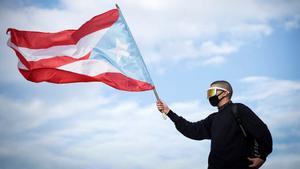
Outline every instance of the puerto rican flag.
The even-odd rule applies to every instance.
[[[126,22],[119,9],[113,9],[104,13],[94,17],[85,23],[78,30],[65,30],[60,32],[54,33],[26,31],[10,28],[6,31],[10,36],[8,42],[8,46],[14,50],[19,60],[18,67],[21,74],[28,80],[34,82],[66,83],[81,82],[102,82],[117,89],[128,91],[142,91],[155,89],[151,79],[139,50],[127,25]]]

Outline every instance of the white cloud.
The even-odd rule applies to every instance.
[[[227,55],[237,51],[237,47],[228,43],[225,42],[219,45],[218,45],[211,41],[206,41],[201,44],[200,51],[203,55],[207,56],[222,55]]]
[[[211,41],[206,41],[201,44],[199,51],[201,56],[203,56],[203,58],[201,64],[204,65],[219,65],[224,63],[226,59],[226,56],[230,55],[238,51],[238,46],[236,45],[231,44],[227,42],[224,42],[220,44],[217,44]]]
[[[296,81],[284,80],[279,80],[268,77],[260,76],[250,76],[252,77],[248,77],[241,79],[241,82],[247,84],[251,85],[251,90],[247,90],[247,91],[241,99],[246,100],[246,99],[250,101],[259,101],[263,99],[266,99],[273,96],[282,97],[289,95],[293,92],[295,91],[299,91],[300,89],[300,82]]]
[[[298,81],[276,79],[264,76],[252,76],[241,79],[239,86],[241,86],[240,91],[242,92],[236,94],[237,95],[233,100],[251,105],[250,107],[268,126],[273,137],[273,152],[265,164],[264,168],[280,169],[283,168],[291,168],[296,169],[300,163],[299,158],[300,157],[299,132],[298,132],[300,116],[298,100],[300,99],[300,82]]]
[[[287,154],[283,156],[276,156],[271,158],[273,159],[268,159],[267,161],[262,168],[265,169],[297,169],[299,167],[300,163],[300,155],[298,154]]]
[[[287,2],[279,1],[274,2],[268,1],[254,1],[250,0],[244,1],[237,1],[190,1],[188,3],[181,1],[167,1],[155,2],[156,6],[155,10],[143,6],[138,3],[127,6],[143,12],[143,16],[147,22],[143,22],[143,24],[135,24],[140,22],[138,16],[131,17],[129,12],[128,18],[131,22],[132,31],[136,33],[139,44],[142,44],[142,51],[146,51],[146,55],[150,61],[153,55],[156,64],[160,62],[176,60],[184,61],[189,60],[200,60],[204,62],[207,60],[201,60],[200,53],[197,43],[211,41],[219,41],[211,39],[216,39],[224,34],[231,35],[227,37],[230,42],[234,42],[233,46],[245,45],[249,42],[255,41],[264,37],[272,34],[273,30],[271,22],[281,22],[281,19],[299,13],[299,1],[291,1]],[[195,45],[190,48],[191,53],[186,51],[184,42],[190,41]],[[165,49],[156,51],[155,55],[149,50],[155,50],[157,46]],[[168,45],[175,42],[177,45],[172,48]],[[139,30],[144,30],[144,32],[138,31]],[[168,4],[167,8],[165,4]],[[166,52],[168,55],[166,58]]]
[[[149,59],[146,58],[147,63],[155,64],[158,68],[165,64],[165,60],[168,60],[168,63],[181,63],[179,64],[186,63],[182,60],[184,60],[188,63],[186,65],[189,67],[193,67],[211,65],[218,65],[222,64],[226,61],[226,57],[238,51],[240,45],[236,44],[227,42],[217,43],[210,41],[206,41],[200,44],[194,43],[196,42],[189,40],[184,41],[174,41],[166,42],[163,47],[158,47],[157,50],[160,54],[154,53],[149,54]]]
[[[250,40],[263,37],[266,36],[271,35],[271,34],[273,31],[272,27],[270,25],[264,24],[254,24],[244,23],[239,25],[238,25],[232,28],[230,32],[234,37],[244,39],[250,39]]]
[[[207,59],[205,61],[204,60],[202,64],[205,65],[219,65],[224,63],[225,62],[225,58],[221,56],[217,56]]]
[[[0,95],[0,136],[0,156],[8,158],[0,163],[7,168],[20,168],[26,165],[38,168],[152,168],[205,168],[209,149],[209,141],[197,142],[186,139],[177,132],[170,121],[164,121],[155,109],[154,104],[144,105],[137,104],[134,100],[116,103],[116,98],[104,98],[93,95],[85,97],[75,91],[74,95],[79,96],[70,100],[64,97],[52,102],[46,99],[34,98],[27,100],[8,98],[4,95]],[[294,20],[286,20],[282,18],[295,16],[299,11],[299,1],[254,1],[250,0],[240,1],[182,1],[139,1],[129,0],[120,2],[120,6],[146,60],[153,65],[162,64],[167,68],[169,61],[182,62],[186,60],[194,62],[199,59],[202,64],[221,64],[226,61],[226,57],[239,50],[241,41],[245,41],[271,35],[273,31],[271,22],[282,22],[288,27],[298,27]],[[293,92],[299,92],[299,81],[281,80],[265,77],[249,77],[240,81],[245,91],[236,99],[252,105],[254,110],[266,121],[275,137],[283,138],[296,133],[285,129],[295,127],[300,119],[298,105],[299,95]],[[23,29],[45,31],[59,31],[63,29],[76,28],[95,15],[114,7],[110,1],[102,1],[94,0],[84,1],[64,0],[59,8],[47,9],[42,9],[35,7],[25,7],[14,9],[0,7],[1,20],[0,31],[5,32],[8,27]],[[9,82],[22,79],[16,68],[17,60],[13,53],[6,45],[7,38],[1,34],[0,46],[3,57],[0,57],[0,67],[1,81]],[[196,101],[187,101],[171,104],[175,111],[192,121],[200,119],[209,114],[212,110]],[[264,168],[287,168],[296,169],[299,165],[298,154],[287,156],[278,152],[278,156],[271,157]],[[231,35],[226,39],[219,41],[220,35]],[[22,165],[14,167],[16,160]],[[299,144],[292,148],[299,149]],[[19,161],[27,161],[24,165]]]
[[[209,141],[200,142],[187,139],[178,132],[170,120],[164,121],[155,107],[154,103],[142,105],[133,100],[114,102],[120,98],[102,98],[97,92],[87,97],[75,91],[74,95],[80,96],[70,100],[63,97],[49,103],[46,99],[37,98],[28,101],[11,99],[1,95],[1,106],[0,112],[1,126],[0,156],[8,159],[2,164],[8,168],[19,168],[19,166],[10,164],[16,161],[27,161],[24,165],[41,169],[48,168],[128,168],[143,168],[147,169],[164,168],[171,168],[178,169],[196,166],[204,169],[207,165],[207,159],[209,148]],[[275,141],[274,148],[274,156],[272,154],[263,168],[279,168],[276,160],[281,159],[280,167],[285,168],[295,168],[299,162],[296,158],[299,152],[295,151],[293,155],[287,156],[285,152],[298,149],[299,143],[278,143],[276,139],[283,139],[289,135],[298,135],[290,131],[280,132],[283,128],[295,126],[300,118],[297,103],[287,99],[285,104],[290,104],[292,113],[278,114],[285,108],[280,108],[283,104],[278,104],[278,100],[268,100],[269,96],[277,95],[276,91],[267,97],[259,97],[262,102],[242,100],[245,104],[250,104],[252,109],[267,123],[271,130]],[[196,121],[204,118],[215,110],[207,104],[204,105],[198,101],[188,101],[169,103],[170,107],[180,115],[191,121]],[[269,77],[249,77],[241,80],[241,84],[246,85],[245,92],[240,95],[252,97],[246,93],[257,94],[256,90],[261,91],[260,87],[253,85],[259,82],[264,90],[270,80],[274,86],[283,83],[292,87],[286,93],[288,97],[298,97],[293,95],[298,89],[297,82],[282,80],[276,80]],[[12,139],[17,135],[19,139]],[[286,123],[279,122],[283,119]]]
[[[295,140],[298,139],[296,135],[300,135],[292,130],[291,129],[298,127],[298,123],[300,119],[300,116],[298,100],[300,99],[300,82],[296,81],[276,79],[268,77],[258,76],[253,76],[241,79],[242,91],[234,100],[246,102],[253,105],[255,111],[269,126],[276,139],[282,139],[293,140],[293,138],[288,138],[291,136],[296,136]]]
[[[298,15],[288,20],[284,23],[285,28],[289,30],[292,29],[298,29],[300,26],[300,15]]]
[[[82,97],[87,95],[80,93],[81,97],[77,97],[69,98],[67,102],[62,102],[63,104],[52,105],[44,101],[39,99],[23,100],[17,101],[19,100],[10,99],[0,95],[0,103],[1,107],[0,109],[1,115],[0,122],[0,132],[22,132],[30,130],[36,128],[50,120],[57,119],[65,118],[70,116],[77,112],[83,112],[109,103],[111,98],[104,98],[95,95],[99,92],[94,93],[94,98],[92,99],[87,98],[83,100]]]
[[[142,106],[133,101],[128,101],[116,103],[111,100],[103,100],[95,95],[92,99],[70,100],[63,98],[57,100],[53,103],[38,99],[30,101],[12,100],[2,96],[0,105],[5,104],[5,108],[1,106],[0,113],[3,118],[1,118],[1,128],[5,127],[5,131],[0,129],[0,133],[8,136],[1,139],[0,143],[0,156],[9,159],[3,164],[7,169],[18,164],[12,165],[13,161],[27,161],[26,166],[30,168],[35,167],[42,169],[45,168],[101,168],[105,167],[112,168],[159,168],[163,167],[182,168],[195,165],[205,167],[207,158],[203,158],[200,156],[207,156],[209,147],[208,142],[204,141],[200,143],[196,141],[190,141],[179,134],[170,121],[164,121],[159,113],[155,108],[154,104]],[[185,109],[191,112],[198,112],[200,106],[198,102],[186,102],[184,103],[174,103],[174,108],[179,111]],[[190,119],[197,114],[186,113]],[[19,139],[15,140],[10,137],[18,135]],[[21,123],[21,126],[13,127]]]
[[[286,27],[297,27],[297,20],[286,20],[281,18],[297,18],[300,9],[300,5],[299,1],[258,1],[248,0],[240,1],[236,0],[226,1],[191,1],[187,2],[182,0],[173,1],[169,0],[165,1],[138,1],[131,0],[127,1],[119,1],[120,6],[136,39],[147,62],[161,66],[165,61],[186,62],[193,61],[205,62],[201,65],[216,63],[223,64],[227,57],[220,59],[220,54],[218,58],[201,59],[201,49],[207,45],[212,49],[205,49],[204,52],[215,52],[230,55],[233,51],[237,52],[241,44],[246,45],[248,41],[272,34],[273,30],[271,22],[278,22],[286,25]],[[0,27],[0,32],[5,32],[8,27],[14,27],[20,29],[42,31],[59,31],[65,29],[72,29],[77,28],[83,23],[92,17],[114,7],[114,4],[109,1],[88,0],[83,2],[78,0],[62,0],[60,5],[56,8],[47,9],[30,6],[15,9],[6,7],[6,5],[0,6],[1,10],[0,15],[2,23]],[[1,46],[3,53],[6,57],[1,57],[1,72],[12,72],[17,73],[12,64],[8,67],[6,63],[15,63],[15,59],[12,53],[5,45],[7,39],[1,35]],[[219,42],[219,37],[227,33],[227,41],[236,43],[228,43],[223,40],[218,45],[214,42]],[[19,79],[15,74],[11,80]],[[0,75],[6,77],[0,79],[9,79],[2,73]],[[198,45],[202,42],[202,47]]]

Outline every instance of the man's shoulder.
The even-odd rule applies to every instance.
[[[217,114],[217,112],[212,112],[214,113],[209,114],[206,119],[210,119],[214,118]]]
[[[235,103],[233,104],[237,106],[237,110],[240,116],[245,116],[246,114],[246,116],[250,114],[254,114],[255,113],[251,110],[253,109],[251,109],[246,105],[242,103]]]
[[[248,106],[242,103],[236,102],[238,103],[233,103],[233,105],[236,105],[238,109],[250,109]]]

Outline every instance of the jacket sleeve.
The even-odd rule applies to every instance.
[[[242,104],[239,104],[238,109],[239,112],[241,117],[242,123],[249,134],[256,139],[259,145],[258,148],[259,153],[261,154],[261,158],[264,160],[266,160],[267,156],[272,152],[272,145],[273,147],[272,137],[270,132],[267,126],[251,109],[246,106]]]
[[[167,115],[173,121],[175,125],[177,130],[185,136],[192,139],[197,140],[210,139],[211,137],[210,129],[211,123],[211,118],[209,115],[206,119],[196,122],[190,122],[183,118],[184,117],[179,116],[171,110],[170,111]]]

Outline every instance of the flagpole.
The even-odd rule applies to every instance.
[[[150,74],[144,61],[142,57],[141,58],[141,59],[146,71],[148,74],[154,87],[153,90],[155,96],[157,101],[161,101],[160,99],[157,91],[153,81],[151,78]],[[167,118],[167,115],[163,112],[161,112],[163,117],[166,121]],[[115,4],[117,9],[119,10],[121,15],[122,15],[122,13],[120,7],[119,8],[118,4]],[[140,55],[142,56],[140,51],[139,48],[137,48]],[[132,35],[130,29],[129,32],[131,35],[133,39],[134,39]],[[138,45],[136,43],[135,40],[133,40],[136,46]],[[125,20],[125,18],[123,18],[125,22],[127,26],[127,24]]]
[[[154,87],[153,91],[155,96],[157,100],[157,101],[161,101],[158,94],[156,89],[154,85]],[[166,113],[162,112],[161,112],[164,119],[165,119],[166,121],[167,117]]]

